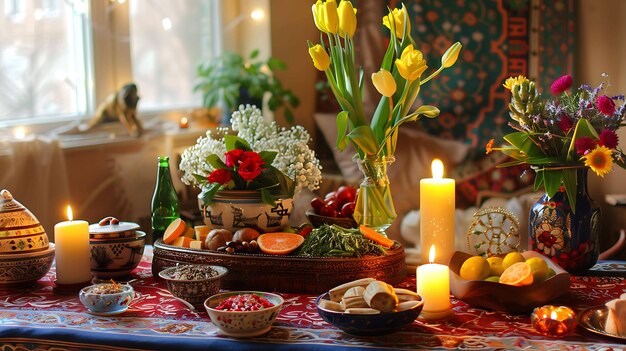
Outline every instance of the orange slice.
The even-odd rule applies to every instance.
[[[166,244],[171,244],[179,237],[184,233],[187,227],[185,223],[181,218],[177,218],[167,227],[164,233],[163,238],[163,242]]]
[[[174,240],[175,241],[171,244],[174,246],[176,246],[186,248],[190,248],[191,242],[195,240],[185,236],[181,236]]]
[[[260,235],[257,239],[258,246],[263,253],[276,255],[285,255],[291,253],[303,243],[304,237],[298,234],[280,232],[275,233],[268,233]]]
[[[531,266],[524,262],[517,262],[506,268],[500,277],[499,283],[506,284],[516,286],[520,286],[531,285],[534,280]]]

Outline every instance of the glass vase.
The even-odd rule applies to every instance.
[[[357,163],[360,170],[365,177],[359,187],[354,214],[354,218],[357,223],[364,225],[382,233],[389,228],[397,216],[395,210],[391,194],[390,185],[387,173],[387,166],[395,161],[394,156],[379,156],[363,159],[358,159]]]
[[[601,228],[601,214],[600,209],[589,195],[587,188],[587,179],[588,167],[577,168],[576,205],[575,211],[570,207],[567,195],[563,187],[551,198],[546,194],[531,207],[529,222],[529,248],[543,254],[551,259],[570,273],[582,273],[589,269],[597,262],[599,254],[599,236]]]

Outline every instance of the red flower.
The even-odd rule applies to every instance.
[[[260,167],[260,166],[264,165],[264,162],[261,157],[257,152],[249,151],[245,151],[242,156],[241,161],[242,163],[247,160],[250,160],[250,162],[254,162],[256,164]]]
[[[566,115],[561,115],[559,118],[557,123],[559,127],[564,134],[567,134],[568,132],[573,126],[572,120]]]
[[[584,136],[579,138],[575,141],[575,145],[577,152],[577,154],[582,155],[586,154],[589,151],[595,148],[596,146],[596,140],[590,137]]]
[[[566,75],[559,78],[553,82],[550,88],[553,94],[553,95],[557,95],[567,90],[571,87],[573,83],[573,79],[570,75]]]
[[[222,185],[227,183],[231,180],[232,176],[230,170],[224,169],[216,169],[210,174],[209,174],[207,178],[209,183],[218,183]]]
[[[226,157],[225,163],[227,167],[234,167],[238,166],[241,161],[241,159],[244,154],[244,150],[240,149],[235,149],[225,153],[225,157]]]
[[[262,171],[261,167],[262,163],[260,164],[252,157],[246,158],[244,157],[240,164],[237,173],[246,181],[251,181],[255,179]]]
[[[615,149],[617,146],[619,142],[619,138],[617,134],[612,130],[605,128],[600,132],[598,145],[607,147],[609,149]]]
[[[615,104],[612,99],[605,95],[601,95],[603,96],[598,97],[596,101],[596,106],[599,111],[603,114],[608,116],[612,115],[615,111]]]

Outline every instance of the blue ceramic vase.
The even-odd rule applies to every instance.
[[[587,188],[587,176],[588,168],[582,166],[577,172],[576,201],[576,210],[572,211],[563,185],[558,192],[551,198],[546,194],[531,207],[529,221],[529,246],[535,251],[539,252],[548,257],[570,273],[575,274],[585,272],[597,262],[599,254],[599,236],[601,228],[601,214],[600,209],[590,197]]]

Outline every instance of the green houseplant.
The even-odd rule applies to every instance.
[[[199,91],[203,93],[203,105],[208,108],[216,106],[222,102],[228,109],[224,114],[230,116],[230,112],[236,110],[239,105],[248,103],[260,105],[264,94],[269,93],[268,107],[272,112],[284,108],[285,119],[290,123],[294,122],[292,108],[299,106],[299,99],[288,89],[284,89],[279,79],[274,76],[274,71],[286,69],[286,65],[283,61],[271,57],[266,61],[258,60],[259,51],[254,49],[247,59],[236,53],[226,51],[223,55],[214,57],[203,62],[199,65],[197,70],[198,82],[194,88],[195,92]]]

